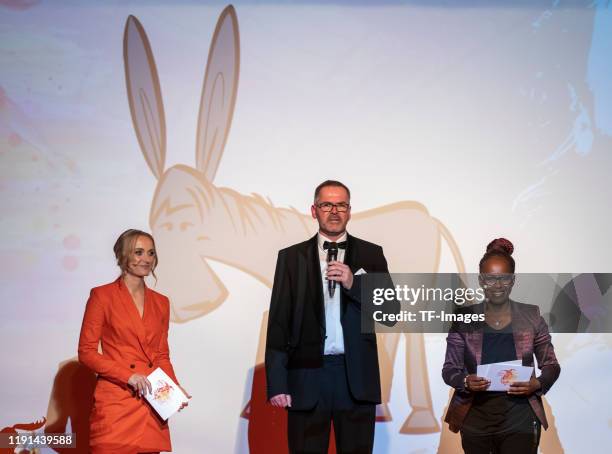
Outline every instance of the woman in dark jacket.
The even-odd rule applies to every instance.
[[[446,356],[442,372],[444,381],[455,389],[445,420],[452,431],[461,433],[463,450],[468,454],[520,452],[525,453],[536,453],[539,443],[541,426],[548,427],[541,399],[554,383],[560,374],[560,367],[557,361],[548,328],[537,306],[519,303],[509,299],[514,282],[515,262],[511,255],[514,249],[511,241],[501,238],[491,242],[480,262],[479,282],[486,296],[485,302],[464,309],[471,312],[485,315],[485,321],[471,328],[462,329],[457,325],[448,333]],[[520,360],[527,366],[533,366],[534,354],[541,372],[539,377],[532,376],[528,382],[514,382],[507,392],[486,391],[490,384],[487,379],[476,376],[477,365]]]

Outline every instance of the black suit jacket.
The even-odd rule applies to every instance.
[[[279,251],[269,313],[265,359],[268,399],[278,394],[290,394],[292,398],[292,409],[301,410],[311,409],[316,405],[319,393],[319,375],[322,367],[325,335],[325,321],[322,278],[321,274],[317,240],[317,235],[308,240]],[[379,404],[381,399],[376,335],[372,333],[361,333],[360,276],[355,276],[352,288],[348,291],[338,284],[341,294],[341,322],[343,330],[347,374],[350,391],[356,400]],[[344,262],[355,274],[361,267],[368,273],[389,273],[382,247],[348,235]]]

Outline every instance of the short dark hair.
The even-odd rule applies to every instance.
[[[317,200],[322,189],[322,188],[330,186],[339,187],[341,187],[345,189],[348,195],[349,201],[350,203],[350,198],[351,196],[349,188],[344,184],[339,181],[335,180],[326,180],[317,186],[314,193],[314,202],[316,203]]]

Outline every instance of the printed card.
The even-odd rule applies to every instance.
[[[529,381],[534,369],[534,367],[522,366],[520,361],[512,361],[510,362],[494,363],[477,366],[477,375],[481,377],[486,378],[492,382],[487,390],[488,391],[507,391],[513,382],[522,382]]]
[[[180,409],[183,403],[189,400],[178,385],[160,368],[158,367],[147,377],[152,386],[152,393],[148,393],[144,396],[150,404],[163,419],[166,420]]]

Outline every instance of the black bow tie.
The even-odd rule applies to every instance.
[[[323,246],[323,250],[327,250],[331,248],[340,249],[346,249],[347,245],[347,242],[345,241],[337,243],[335,242],[324,241]]]

